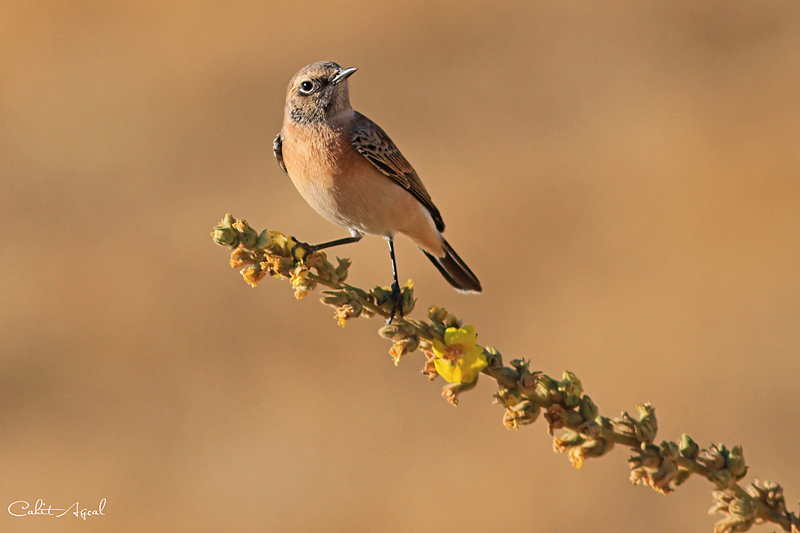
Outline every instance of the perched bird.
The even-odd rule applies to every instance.
[[[383,236],[388,240],[394,278],[391,295],[394,301],[389,323],[399,310],[402,317],[401,293],[398,281],[393,239],[396,234],[406,235],[420,248],[452,286],[462,292],[481,292],[481,283],[441,234],[445,227],[441,216],[416,172],[384,131],[367,117],[354,110],[350,104],[347,79],[358,69],[341,67],[333,62],[318,62],[302,68],[290,81],[287,92],[283,125],[273,144],[274,153],[282,170],[288,175],[304,199],[321,215],[337,225],[349,229],[352,236],[316,245],[301,244],[309,252],[359,241],[365,233]]]

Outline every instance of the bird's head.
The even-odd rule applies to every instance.
[[[355,72],[357,68],[343,68],[334,62],[327,61],[312,64],[305,67],[295,74],[288,86],[286,102],[286,118],[302,124],[311,124],[336,117],[352,111],[349,98],[347,78]]]

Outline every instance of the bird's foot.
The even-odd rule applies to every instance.
[[[292,236],[289,238],[297,243],[291,248],[291,253],[293,260],[294,258],[295,263],[299,263],[307,258],[313,253],[317,251],[318,247],[298,240]],[[298,252],[302,252],[302,254],[298,254]]]
[[[403,299],[402,292],[396,280],[391,286],[391,293],[388,293],[376,302],[378,306],[382,306],[391,299],[392,301],[392,308],[388,322],[387,320],[387,325],[392,323],[395,317],[398,313],[401,318],[404,316],[403,309]]]

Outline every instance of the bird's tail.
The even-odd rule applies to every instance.
[[[482,290],[481,284],[475,275],[453,249],[446,240],[442,236],[442,244],[445,251],[445,257],[437,257],[424,250],[423,251],[446,280],[456,289],[463,292],[469,292],[480,293]]]

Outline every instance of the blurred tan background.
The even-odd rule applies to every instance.
[[[228,253],[211,242],[209,230],[226,212],[314,243],[346,235],[307,207],[273,159],[270,143],[280,127],[286,82],[304,64],[326,59],[361,68],[349,83],[353,105],[385,128],[419,172],[448,223],[447,238],[480,276],[486,292],[479,297],[456,294],[408,240],[399,242],[400,277],[415,279],[420,313],[430,304],[445,305],[477,327],[481,341],[552,374],[574,370],[605,414],[613,416],[648,399],[658,407],[661,438],[676,439],[685,431],[706,447],[711,441],[743,445],[753,475],[785,483],[793,509],[800,495],[800,390],[800,4],[794,1],[641,2],[350,2],[50,2],[3,0],[0,7],[0,208],[4,229],[0,247],[0,531],[289,531],[295,532],[519,531],[712,531],[710,484],[697,478],[668,498],[629,483],[625,449],[578,471],[553,451],[542,421],[517,433],[504,430],[488,379],[453,409],[419,373],[423,359],[416,353],[394,368],[375,321],[356,320],[343,331],[313,295],[297,303],[287,284],[267,281],[253,290],[227,265]],[[353,258],[352,282],[367,287],[391,282],[385,242],[372,238],[338,252]],[[94,507],[106,497],[105,518],[13,518],[4,510],[11,501],[40,499],[54,506]]]

